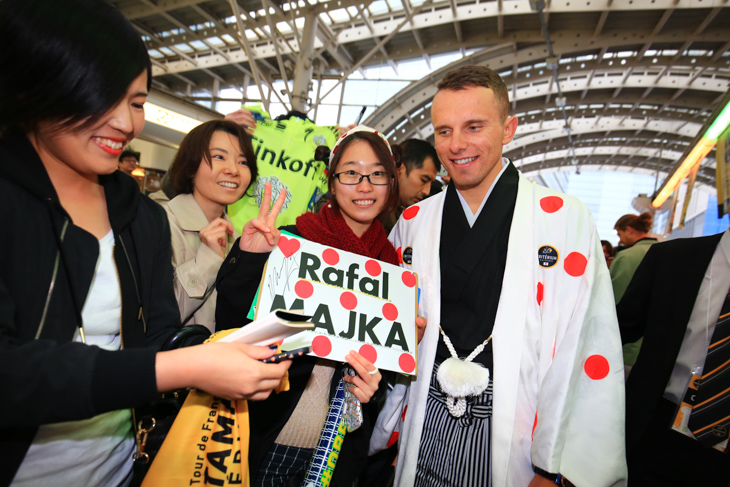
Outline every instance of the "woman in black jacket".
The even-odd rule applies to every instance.
[[[130,408],[152,399],[158,392],[193,386],[225,398],[265,398],[280,380],[289,364],[265,365],[256,360],[272,354],[267,348],[217,343],[158,353],[160,346],[179,328],[179,317],[173,292],[169,228],[163,209],[138,192],[135,181],[116,170],[118,155],[141,130],[151,73],[149,59],[139,35],[117,9],[101,0],[3,0],[0,4],[0,196],[2,238],[0,242],[0,454],[0,485],[128,485],[134,446]]]

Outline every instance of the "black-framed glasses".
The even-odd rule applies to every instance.
[[[339,173],[334,174],[341,184],[348,185],[357,185],[366,177],[371,185],[388,185],[391,179],[385,171],[376,171],[370,174],[364,175],[351,170],[347,170]]]

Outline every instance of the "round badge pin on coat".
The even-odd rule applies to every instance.
[[[559,260],[559,254],[557,250],[552,246],[548,245],[544,245],[539,248],[538,253],[538,262],[541,267],[545,268],[549,268],[555,266]]]

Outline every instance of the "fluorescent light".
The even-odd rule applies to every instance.
[[[709,140],[703,137],[694,148],[667,182],[657,196],[651,203],[653,208],[658,209],[664,203],[680,184],[688,175],[693,167],[701,162],[716,144],[716,140]]]
[[[716,141],[719,136],[730,123],[730,102],[728,102],[721,112],[713,122],[710,127],[705,134],[705,138]]]
[[[195,127],[201,124],[202,122],[170,110],[158,106],[147,101],[144,106],[145,110],[145,120],[186,134]]]
[[[727,128],[730,123],[730,102],[728,102],[707,130],[702,138],[663,187],[651,204],[653,208],[659,208],[670,196],[689,173],[695,165],[699,165],[716,144],[718,138],[723,131]]]

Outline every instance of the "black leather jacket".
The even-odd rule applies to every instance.
[[[114,257],[119,277],[122,299],[121,351],[107,351],[72,341],[80,320],[81,312],[95,271],[99,250],[97,238],[73,224],[61,204],[42,163],[26,136],[18,131],[8,131],[0,140],[0,360],[0,485],[10,484],[40,424],[88,418],[107,411],[131,407],[152,399],[156,395],[155,354],[160,345],[179,328],[179,315],[172,287],[171,242],[169,226],[164,210],[139,192],[135,182],[120,172],[100,177],[105,192],[109,217],[115,238]]]

